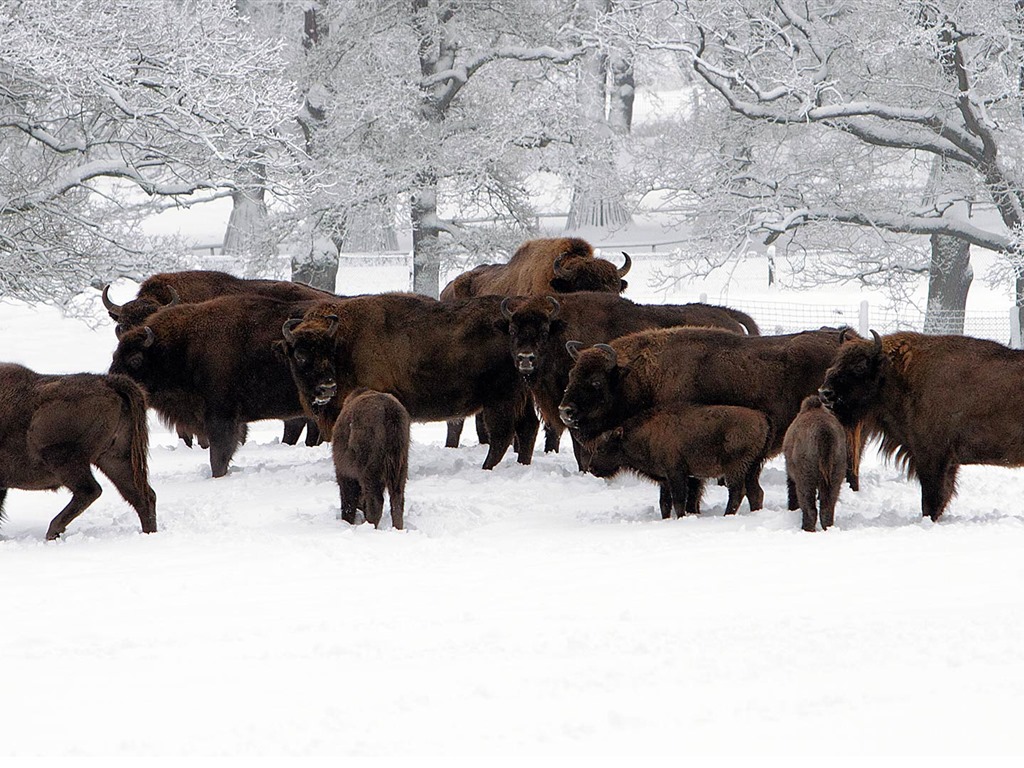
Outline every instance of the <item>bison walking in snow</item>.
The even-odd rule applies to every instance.
[[[384,492],[387,489],[393,528],[404,528],[404,493],[408,472],[408,457],[410,438],[410,416],[399,401],[391,395],[360,387],[355,389],[346,397],[334,428],[332,441],[333,459],[340,491],[342,518],[350,524],[354,524],[357,505],[362,500],[366,520],[378,528],[383,514]]]
[[[91,466],[99,467],[138,514],[143,532],[156,532],[156,497],[148,481],[148,433],[144,395],[129,378],[94,374],[44,375],[16,364],[0,364],[0,522],[3,518],[3,505],[8,489],[51,490],[66,486],[72,493],[71,501],[51,521],[45,537],[50,541],[63,534],[69,524],[101,495],[102,490],[92,473]]]
[[[811,533],[816,530],[820,510],[821,528],[826,530],[834,524],[834,512],[847,466],[847,440],[845,431],[834,415],[825,408],[817,395],[810,395],[802,402],[800,412],[786,431],[783,443],[786,471],[789,510],[802,509],[802,529]]]

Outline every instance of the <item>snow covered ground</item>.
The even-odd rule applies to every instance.
[[[342,524],[328,447],[281,446],[279,423],[255,424],[226,478],[211,480],[206,451],[187,449],[152,418],[151,481],[158,495],[159,534],[142,535],[137,517],[103,478],[105,493],[56,543],[42,541],[47,525],[69,494],[10,490],[0,542],[0,582],[6,585],[0,645],[0,755],[607,754],[961,754],[1024,753],[1019,717],[1024,700],[1024,471],[987,467],[963,469],[959,494],[939,524],[921,520],[919,488],[867,451],[860,494],[843,490],[833,531],[810,535],[799,531],[799,512],[787,511],[781,458],[764,469],[765,509],[725,519],[725,489],[710,486],[700,518],[660,521],[656,487],[629,476],[606,481],[576,473],[570,454],[538,455],[532,467],[520,467],[510,458],[485,474],[481,446],[443,449],[443,424],[414,425],[405,532]],[[105,371],[115,342],[108,322],[92,327],[47,308],[0,302],[0,357],[49,372]],[[638,272],[629,295],[642,300],[693,300],[697,289],[665,295],[648,288]],[[381,267],[347,279],[382,291],[403,275]],[[734,291],[729,301],[742,309],[744,293]]]

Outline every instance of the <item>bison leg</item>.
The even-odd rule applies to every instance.
[[[312,447],[321,444],[323,441],[319,428],[314,420],[306,418],[302,418],[305,424],[306,432],[305,445],[308,447]]]
[[[140,479],[136,479],[133,473],[130,455],[105,456],[97,459],[97,466],[111,481],[122,496],[137,512],[143,532],[152,533],[157,531],[156,514],[156,496],[151,486]]]
[[[485,425],[489,436],[488,452],[483,465],[483,469],[491,469],[499,463],[513,442],[514,430],[513,408],[511,402],[507,402],[485,409],[484,414]]]
[[[670,486],[667,482],[662,482],[658,484],[660,489],[659,499],[659,503],[662,519],[665,520],[671,518],[672,502],[672,494]]]
[[[451,420],[447,422],[447,430],[445,447],[450,448],[455,448],[459,447],[460,439],[464,424],[465,419],[458,419],[456,420]]]
[[[178,427],[176,431],[177,435],[184,443],[187,447],[192,448],[193,446],[193,435],[188,431],[181,427]]]
[[[682,518],[686,513],[687,508],[690,503],[691,489],[690,478],[684,474],[669,477],[667,481],[672,499],[672,506],[678,518]]]
[[[383,514],[384,500],[384,489],[378,483],[373,483],[372,485],[364,486],[363,491],[364,513],[366,521],[374,526],[375,530],[379,527]]]
[[[763,509],[764,492],[759,482],[761,470],[761,466],[760,462],[755,462],[748,471],[744,481],[746,495],[751,512]]]
[[[797,487],[797,493],[799,502],[799,506],[802,511],[802,529],[807,532],[813,532],[816,530],[818,515],[816,499],[817,491],[813,486],[809,488],[805,487]]]
[[[489,432],[486,419],[482,411],[476,414],[475,419],[475,426],[479,443],[483,445],[489,444]]]
[[[545,424],[544,429],[544,452],[547,453],[553,452],[558,453],[560,444],[561,435],[561,431],[550,425]]]
[[[943,457],[936,466],[917,466],[917,472],[922,488],[922,514],[934,521],[938,520],[955,492],[958,469],[958,465],[948,457]]]
[[[282,440],[282,444],[292,445],[296,445],[298,441],[306,422],[304,418],[299,417],[291,419],[284,420],[284,426]]]
[[[76,453],[65,448],[56,447],[40,450],[41,457],[62,485],[72,491],[72,499],[51,522],[46,534],[46,540],[53,540],[65,532],[67,526],[101,495],[102,490],[92,473],[88,461]]]
[[[846,429],[847,457],[846,479],[852,491],[859,491],[859,470],[864,447],[862,426],[859,422],[854,427]]]
[[[337,479],[339,484],[341,507],[341,515],[344,522],[354,525],[356,520],[356,514],[357,508],[361,500],[361,488],[360,483],[356,480],[339,476]]]
[[[705,483],[703,479],[692,477],[688,477],[686,481],[687,491],[685,498],[685,514],[689,514],[700,515],[700,505],[704,491]],[[678,511],[678,503],[677,506],[677,515],[681,517],[683,513]]]
[[[517,460],[520,464],[527,465],[531,464],[540,422],[532,406],[532,402],[528,402],[516,420],[515,428]]]
[[[393,529],[404,530],[404,488],[389,489],[389,502]]]
[[[590,459],[588,450],[584,444],[578,439],[574,433],[570,431],[570,436],[573,447],[574,455],[577,462],[578,470],[582,472],[587,472],[586,468],[589,464]]]
[[[6,488],[0,487],[0,523],[1,525],[6,518],[4,512],[4,505],[8,489]]]
[[[213,478],[221,477],[227,474],[228,466],[240,443],[240,438],[243,433],[241,427],[246,426],[233,420],[221,417],[207,418],[207,430],[210,443],[210,460]]]
[[[725,515],[735,515],[745,495],[745,478],[741,477],[739,478],[727,478],[728,497]]]
[[[798,497],[796,483],[792,477],[787,476],[787,493],[788,509],[792,511],[800,508],[800,503]]]

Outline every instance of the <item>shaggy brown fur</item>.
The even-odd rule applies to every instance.
[[[596,291],[617,294],[625,290],[628,284],[623,278],[632,265],[627,254],[623,267],[617,267],[609,261],[594,257],[592,246],[587,241],[577,238],[541,238],[524,242],[507,263],[482,265],[454,279],[441,291],[440,298],[444,301],[488,295],[517,296],[570,293],[578,291]]]
[[[770,432],[765,459],[781,452],[784,433],[799,411],[803,398],[816,391],[840,347],[840,330],[828,329],[778,336],[750,337],[713,329],[678,328],[637,333],[582,351],[570,373],[569,382],[559,410],[564,421],[587,441],[650,408],[673,402],[703,405],[735,405],[759,410],[767,416]]]
[[[603,293],[583,292],[557,297],[514,298],[502,303],[502,314],[508,320],[511,352],[521,374],[528,384],[545,423],[560,435],[564,427],[559,417],[558,406],[566,387],[573,360],[566,348],[566,341],[576,340],[585,345],[608,342],[625,335],[647,329],[681,326],[698,326],[719,328],[741,334],[758,335],[757,323],[745,313],[729,308],[703,304],[665,305],[640,305],[621,297]],[[579,463],[581,457],[579,444],[574,441],[574,449]]]
[[[384,490],[388,493],[393,528],[404,528],[404,493],[408,472],[408,456],[410,437],[410,417],[405,408],[391,395],[360,387],[355,389],[346,397],[334,428],[332,443],[334,464],[341,497],[342,519],[354,525],[357,504],[362,500],[366,520],[378,528],[383,514]]]
[[[847,465],[847,435],[834,415],[825,408],[817,395],[810,395],[804,399],[799,413],[786,431],[783,444],[787,477],[788,505],[791,510],[802,509],[802,530],[815,532],[820,510],[821,528],[826,530],[834,524],[834,513]]]
[[[660,503],[663,520],[669,518],[673,508],[678,517],[699,506],[699,498],[688,505],[688,478],[724,478],[729,494],[725,515],[735,514],[742,500],[747,484],[758,476],[769,433],[768,423],[763,413],[750,409],[731,406],[670,406],[645,412],[602,434],[590,446],[589,471],[601,477],[612,476],[624,467],[658,482],[661,486]]]
[[[211,468],[214,478],[226,475],[229,463],[245,433],[247,422],[268,419],[289,419],[304,414],[285,358],[272,347],[279,340],[282,323],[313,306],[310,302],[284,302],[263,296],[237,295],[218,298],[198,304],[183,304],[162,309],[148,318],[147,325],[124,332],[113,356],[110,372],[128,375],[146,390],[148,402],[167,424],[182,432],[209,435]]]
[[[1024,375],[1024,353],[991,341],[962,336],[932,335],[901,332],[880,337],[873,332],[875,340],[853,340],[846,342],[822,384],[820,395],[844,425],[863,420],[866,438],[880,436],[882,452],[905,467],[910,478],[917,477],[922,486],[922,514],[937,521],[955,493],[959,465],[982,464],[1024,467],[1024,419],[1017,404]]]
[[[90,465],[96,466],[110,479],[126,501],[136,509],[144,533],[156,532],[156,497],[148,482],[148,435],[144,397],[138,387],[125,377],[90,374],[42,375],[20,365],[0,364],[0,522],[3,518],[3,505],[8,489],[53,490],[63,486],[72,491],[72,499],[50,523],[46,536],[49,541],[61,535],[70,523],[101,495],[102,489],[91,472]]]
[[[494,468],[511,444],[516,425],[532,407],[526,387],[522,384],[508,353],[508,340],[494,318],[500,319],[500,297],[484,297],[447,303],[412,294],[384,294],[316,304],[300,321],[289,322],[281,330],[292,373],[307,412],[317,418],[322,431],[332,429],[344,397],[358,385],[395,395],[416,421],[448,420],[483,410],[490,442],[484,469]],[[531,436],[520,440],[519,462],[530,463],[536,433],[536,416],[529,412],[534,427]]]

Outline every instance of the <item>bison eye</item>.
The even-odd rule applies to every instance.
[[[137,369],[142,367],[143,361],[143,355],[137,352],[136,353],[129,355],[126,360],[126,365],[132,369]]]
[[[294,358],[297,364],[301,366],[306,366],[309,362],[309,356],[306,352],[300,351],[296,351],[294,354]]]

